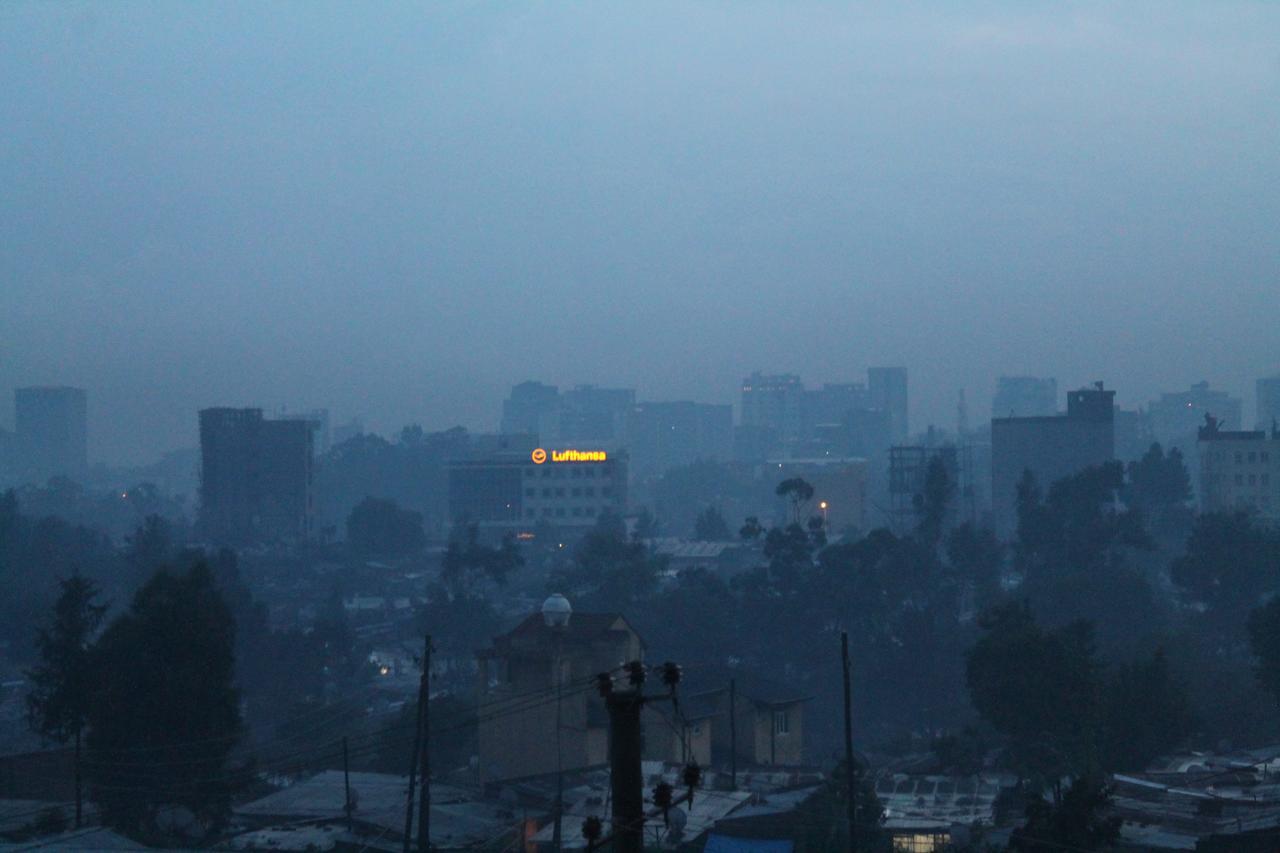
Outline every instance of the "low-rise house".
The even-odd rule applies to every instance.
[[[804,731],[804,707],[811,698],[797,688],[738,669],[726,667],[691,668],[686,674],[680,688],[681,699],[700,723],[710,729],[711,763],[718,767],[730,766],[736,748],[737,764],[742,769],[763,766],[801,766],[805,764]]]
[[[625,662],[644,659],[645,644],[621,613],[571,613],[563,597],[553,596],[544,605],[543,612],[529,615],[510,631],[494,638],[490,647],[477,653],[479,672],[478,726],[479,772],[485,782],[528,777],[602,765],[608,761],[608,719],[604,704],[596,688],[595,675],[604,672],[617,672]],[[553,605],[564,610],[547,611]]]

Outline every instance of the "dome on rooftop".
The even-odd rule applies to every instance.
[[[572,612],[571,606],[566,597],[559,593],[554,593],[545,600],[541,608],[541,612],[546,625],[553,628],[562,628],[567,626]]]

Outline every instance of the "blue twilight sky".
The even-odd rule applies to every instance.
[[[957,389],[967,389],[973,421],[986,414],[997,374],[1056,375],[1061,389],[1104,378],[1127,406],[1203,378],[1243,396],[1251,412],[1253,379],[1280,370],[1280,2],[491,3],[7,3],[0,9],[0,422],[10,424],[9,387],[26,384],[75,383],[91,390],[92,455],[107,462],[145,461],[195,441],[195,409],[208,404],[321,407],[387,432],[407,423],[493,429],[507,386],[523,379],[636,386],[644,398],[734,401],[739,378],[754,369],[797,372],[813,383],[861,378],[868,364],[906,364],[911,372],[913,426],[953,425]]]

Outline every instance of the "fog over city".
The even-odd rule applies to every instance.
[[[0,0],[0,851],[227,850],[255,853],[1275,853],[1280,844],[1280,1],[1252,2],[428,2]]]
[[[1280,215],[1280,5],[1255,3],[485,4],[12,3],[0,9],[0,387],[69,384],[90,389],[90,457],[109,464],[142,464],[197,441],[193,411],[210,404],[327,409],[389,435],[408,423],[493,431],[505,390],[523,379],[636,387],[641,398],[737,402],[740,379],[754,369],[797,372],[810,382],[844,381],[868,364],[904,364],[912,372],[911,424],[954,426],[957,390],[985,413],[999,373],[1055,376],[1065,388],[1105,379],[1127,407],[1200,380],[1249,398],[1254,377],[1277,369],[1276,302]]]

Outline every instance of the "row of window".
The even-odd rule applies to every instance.
[[[601,478],[612,478],[612,468],[606,465],[600,466],[587,464],[589,465],[573,465],[563,466],[545,465],[538,467],[525,467],[525,478],[559,479],[570,478],[576,479],[585,478],[589,479],[597,477],[597,470]]]
[[[545,487],[541,489],[541,498],[561,498],[566,497],[566,489],[562,487]],[[596,493],[595,487],[574,487],[568,491],[570,497],[594,497]],[[538,498],[537,488],[526,488],[523,495],[527,498]],[[612,497],[612,488],[606,486],[600,488],[600,496],[605,497]]]
[[[548,507],[541,510],[540,517],[545,518],[563,518],[567,517],[580,518],[594,518],[597,514],[597,509],[591,506],[586,507],[575,507],[568,509],[562,507],[552,508]],[[525,511],[525,519],[533,519],[539,517],[538,511],[528,507]]]
[[[1234,451],[1234,462],[1238,464],[1270,463],[1270,451]],[[1212,453],[1213,461],[1217,462],[1221,462],[1225,461],[1226,451],[1216,451]]]

